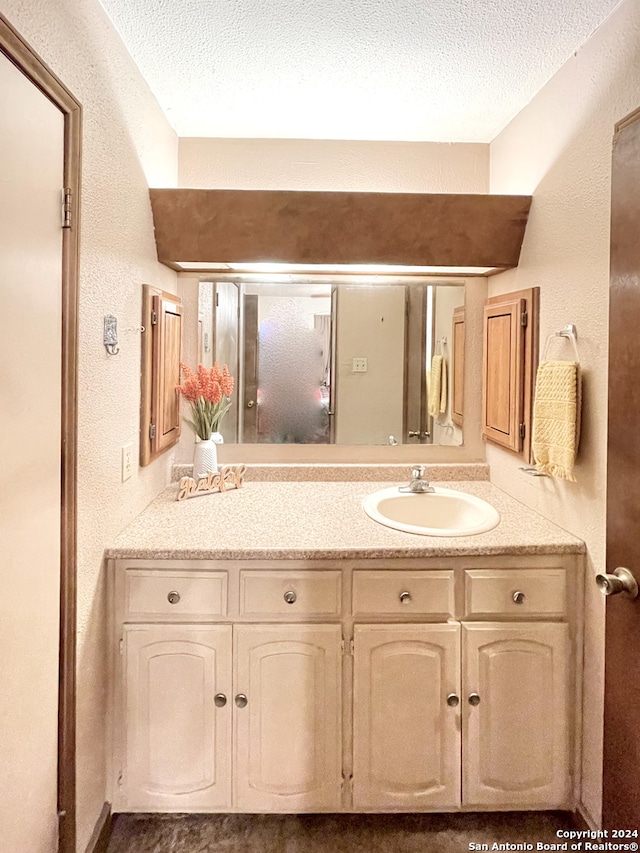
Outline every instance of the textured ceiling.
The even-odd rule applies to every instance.
[[[489,142],[510,121],[618,4],[618,0],[100,0],[179,136]]]

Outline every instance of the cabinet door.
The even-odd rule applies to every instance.
[[[339,808],[341,796],[341,637],[339,625],[247,625],[234,627],[235,711],[235,806],[245,810],[306,812]],[[247,702],[238,699],[238,693],[246,696]]]
[[[509,299],[505,297],[504,301],[484,305],[483,367],[483,410],[482,433],[484,437],[517,452],[522,448],[521,425],[523,421],[524,396],[523,392],[524,346],[525,335],[521,320],[527,306],[523,299]]]
[[[359,809],[395,808],[409,811],[436,806],[457,807],[460,802],[460,708],[447,705],[447,695],[458,694],[460,681],[460,626],[456,624],[423,625],[401,625],[355,626],[354,646],[354,808]]]
[[[568,658],[569,654],[568,625],[559,623],[501,625],[495,624],[463,625],[463,803],[468,806],[482,805],[560,807],[566,805],[570,791]],[[478,694],[479,704],[468,703],[471,694]]]
[[[180,382],[180,369],[183,311],[179,297],[143,284],[142,341],[140,466],[147,465],[179,440],[181,427],[179,394],[176,389]]]
[[[231,806],[230,758],[231,754],[231,626],[186,627],[175,625],[127,628],[124,635],[126,761],[123,778],[125,810],[192,811]],[[224,707],[217,707],[214,698],[217,693],[224,693],[228,700]]]

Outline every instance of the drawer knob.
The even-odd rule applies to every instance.
[[[515,604],[521,604],[525,602],[526,596],[524,592],[520,591],[514,591],[512,595],[512,599]]]
[[[407,604],[411,602],[411,596],[410,592],[406,591],[404,591],[400,594],[399,598],[401,603],[403,604]]]
[[[180,596],[179,592],[174,590],[169,592],[167,596],[167,599],[170,604],[177,604],[180,600],[181,596]]]
[[[479,705],[481,700],[479,695],[476,693],[471,693],[468,698],[468,700],[469,704],[475,707],[475,706]]]
[[[214,697],[214,702],[216,706],[221,708],[225,706],[227,702],[227,698],[225,694],[221,693],[217,693]]]
[[[457,707],[460,701],[458,695],[454,693],[450,693],[447,697],[446,701],[448,706],[453,707]]]
[[[248,699],[246,694],[240,693],[235,696],[235,703],[238,708],[242,708],[246,707],[248,703]]]
[[[297,599],[297,593],[293,590],[289,590],[284,593],[284,601],[288,604],[294,604]]]

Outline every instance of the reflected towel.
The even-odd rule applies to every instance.
[[[441,378],[441,387],[439,407],[439,411],[442,415],[447,411],[447,392],[448,386],[447,363],[446,358],[442,357]]]
[[[438,416],[440,409],[442,386],[443,358],[439,355],[434,355],[432,359],[429,383],[428,410],[428,414],[434,418]]]
[[[532,434],[532,449],[537,469],[543,473],[575,482],[573,470],[579,442],[581,407],[581,378],[580,367],[578,363],[567,361],[544,361],[538,366],[533,413]]]

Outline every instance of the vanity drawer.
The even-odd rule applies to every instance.
[[[337,571],[241,571],[240,576],[240,614],[244,616],[279,617],[306,616],[339,617],[341,610],[341,573]]]
[[[454,615],[454,575],[452,571],[374,571],[356,570],[353,575],[353,612],[354,616],[397,615],[421,615],[446,618]]]
[[[538,617],[545,618],[564,617],[566,609],[566,574],[564,569],[496,569],[466,570],[465,575],[465,617],[470,618],[496,618],[502,616],[510,618],[522,616],[527,618]]]
[[[167,571],[147,569],[127,569],[124,578],[124,620],[147,620],[160,619],[164,621],[175,618],[181,620],[192,618],[197,619],[213,616],[222,616],[227,614],[227,572],[181,571]]]

